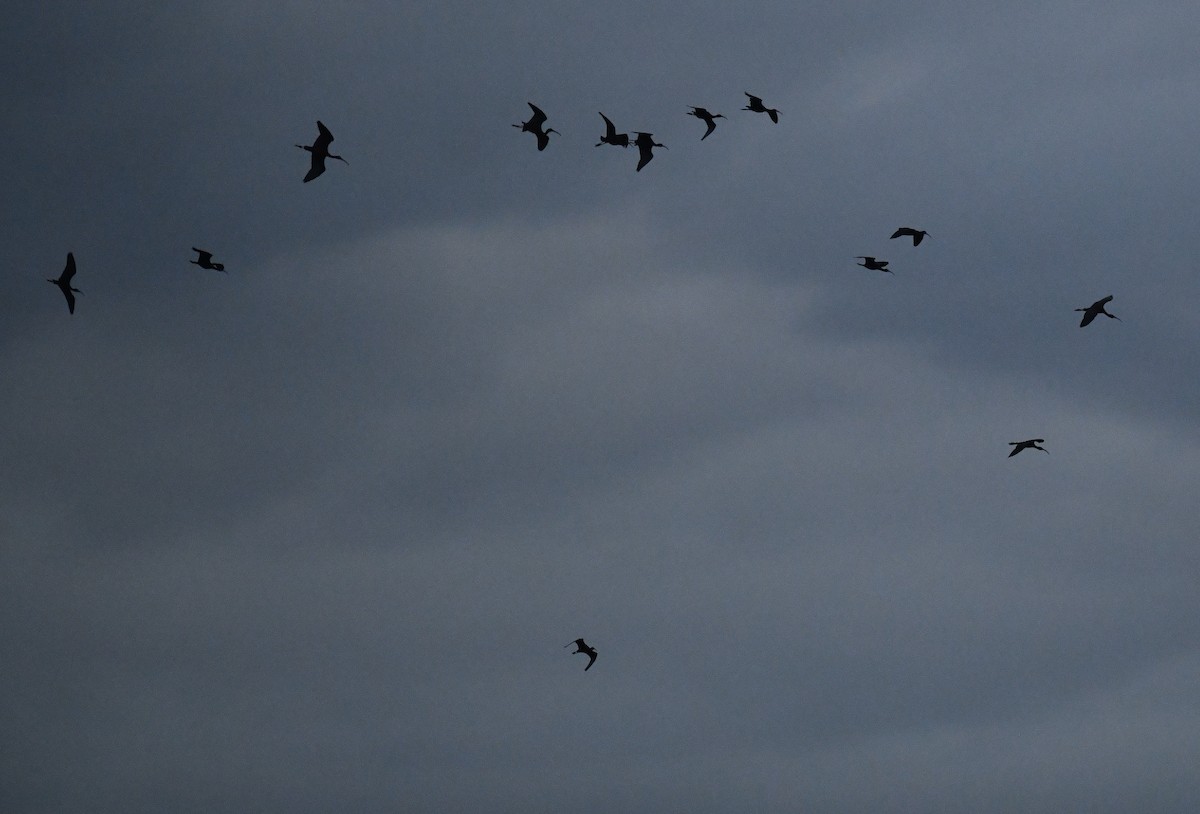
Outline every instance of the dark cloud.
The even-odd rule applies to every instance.
[[[1012,6],[983,11],[914,6],[649,7],[645,5],[210,5],[150,13],[131,4],[10,15],[0,49],[14,93],[6,109],[9,273],[0,282],[5,466],[0,471],[0,809],[14,811],[616,810],[1192,812],[1197,804],[1195,545],[1197,457],[1191,265],[1197,135],[1191,5]],[[668,144],[640,174],[630,151],[597,147],[601,111]],[[351,163],[301,185],[318,118]],[[532,100],[562,133],[543,154],[510,125],[526,117]],[[48,285],[73,250],[82,294],[74,317]],[[1110,293],[1118,316],[1080,330],[1074,310]],[[747,90],[781,110],[780,124],[741,110]],[[704,143],[689,104],[727,114]],[[189,266],[192,245],[212,250],[227,276]],[[1043,436],[1050,451],[1007,458],[1009,441]],[[600,652],[593,669],[562,645],[582,635]],[[901,224],[931,231],[919,249],[887,237]],[[854,265],[866,253],[891,260],[894,277]]]

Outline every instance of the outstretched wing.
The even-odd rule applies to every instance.
[[[318,120],[317,124],[319,131],[319,135],[313,146],[315,149],[327,150],[334,138],[330,130]]]
[[[753,95],[748,92],[744,92],[749,99],[749,106],[754,107],[762,106],[762,99]]]
[[[611,140],[615,139],[617,135],[615,127],[612,121],[601,112],[599,114],[604,119],[606,126],[606,134],[605,136],[606,140]]]
[[[311,155],[311,164],[310,169],[302,181],[306,183],[320,176],[325,170],[324,156],[314,150]]]
[[[1093,308],[1089,309],[1086,309],[1080,324],[1080,327],[1085,327],[1091,323],[1098,314],[1098,309]]]
[[[70,280],[76,275],[76,266],[73,253],[68,252],[66,264],[60,277],[61,283],[69,284]],[[73,313],[73,298],[68,293],[68,299],[71,304]]]
[[[539,108],[531,102],[526,102],[534,114],[527,124],[531,127],[540,127],[547,119],[546,114]]]
[[[597,651],[593,650],[589,653],[589,662],[585,668],[585,672],[589,669],[595,661],[597,657]]]
[[[775,109],[768,109],[767,112],[769,117],[773,123],[778,124],[778,111]]]
[[[709,136],[716,128],[716,123],[714,118],[710,117],[706,120],[707,128],[705,133],[700,140],[703,140]]]

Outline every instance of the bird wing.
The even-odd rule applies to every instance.
[[[748,92],[744,92],[749,99],[750,105],[751,107],[762,105],[762,99],[753,95]]]
[[[60,286],[61,291],[62,290],[67,302],[70,314],[74,314],[75,306],[76,299],[74,295],[66,285]]]
[[[1109,295],[1095,302],[1092,307],[1095,308],[1099,307],[1102,308],[1106,304],[1110,302],[1114,299],[1114,295]]]
[[[606,123],[606,134],[605,136],[606,140],[614,140],[617,135],[615,127],[612,121],[601,112],[599,113]]]
[[[913,245],[916,246],[920,244],[922,240],[926,237],[926,233],[914,231],[912,236],[913,240]]]
[[[195,249],[193,246],[193,250],[199,252],[198,263],[203,264],[210,263],[213,255],[209,252],[203,250]]]
[[[314,150],[311,154],[311,164],[310,169],[303,180],[306,183],[321,175],[325,170],[325,165],[324,156]]]
[[[1008,456],[1009,457],[1013,457],[1026,447],[1016,442],[1013,442],[1015,446]]]
[[[635,171],[639,171],[653,158],[652,145],[645,143],[638,143],[640,159]]]
[[[66,263],[63,271],[59,278],[62,283],[69,283],[76,273],[76,266],[73,253],[68,252]],[[73,297],[68,296],[69,301],[73,301]]]
[[[313,146],[318,149],[327,149],[329,145],[334,139],[333,135],[323,123],[318,120],[317,124],[319,131],[319,136]]]
[[[532,109],[534,115],[531,118],[527,124],[531,126],[539,126],[547,120],[546,114],[539,108],[531,102],[527,102],[528,106]]]
[[[589,669],[595,661],[597,657],[597,651],[593,650],[588,653],[589,658],[589,662],[585,667],[585,672]]]
[[[549,142],[549,137],[546,131],[539,130],[534,132],[537,138],[538,150],[541,151],[545,149]]]
[[[775,109],[768,109],[767,112],[772,122],[776,124],[778,123],[778,111]]]
[[[705,134],[702,136],[701,141],[708,137],[716,128],[716,124],[714,119],[710,117],[711,118],[706,119],[707,127]]]
[[[1080,327],[1085,327],[1091,323],[1097,315],[1098,311],[1090,309],[1087,309],[1085,312],[1080,324]]]

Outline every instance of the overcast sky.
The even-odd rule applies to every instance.
[[[1200,809],[1200,363],[1196,235],[1200,196],[1200,7],[1193,2],[844,3],[238,2],[178,4],[43,2],[8,11],[0,35],[5,134],[0,421],[0,809],[7,814],[518,812],[1193,814]],[[597,112],[668,145],[639,173],[636,150],[593,146],[604,129]],[[319,118],[348,162],[302,184]],[[545,151],[511,125],[528,119],[532,101],[558,131]],[[52,285],[71,250],[78,264],[76,314]],[[1111,312],[1081,331],[1077,309],[1112,293]],[[747,90],[780,110],[780,122],[742,109]],[[227,275],[189,265],[193,245],[211,251]],[[689,105],[725,114],[707,140]],[[562,645],[580,636],[600,652],[594,667]],[[900,225],[930,231],[920,247],[888,237]],[[1049,449],[1008,458],[1009,442],[1035,437]],[[858,254],[889,259],[894,276],[856,266]]]

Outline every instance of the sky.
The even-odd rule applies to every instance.
[[[1190,813],[1200,810],[1200,500],[1200,390],[1194,246],[1200,184],[1200,66],[1194,54],[1200,7],[1188,2],[839,3],[297,2],[22,4],[0,30],[6,148],[0,319],[2,462],[0,469],[0,810],[14,814],[209,812],[759,812]],[[600,112],[667,145],[638,173],[636,151],[602,146]],[[318,118],[348,162],[303,185]],[[557,131],[546,150],[510,125],[528,119],[532,101]],[[75,315],[51,285],[70,251],[78,265]],[[1080,330],[1077,310],[1111,293],[1111,314]],[[743,109],[749,91],[780,111],[779,123]],[[690,105],[725,114],[706,141]],[[190,266],[193,245],[212,252],[227,274]],[[593,668],[563,645],[581,636],[600,653]],[[888,237],[900,225],[929,230],[920,247]],[[887,258],[894,275],[857,266],[859,255]],[[1024,438],[1044,438],[1047,452],[1007,453]]]

